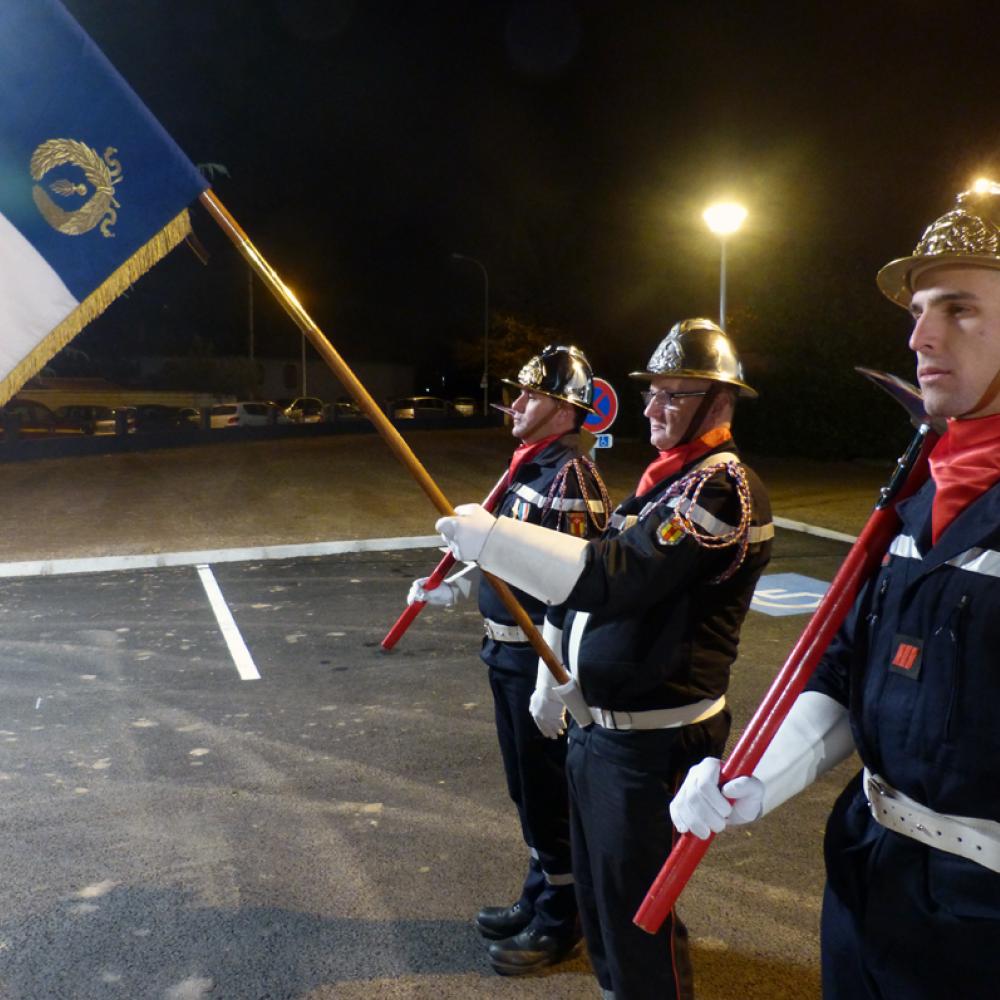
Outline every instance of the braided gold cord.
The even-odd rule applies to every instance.
[[[603,532],[609,523],[612,507],[609,494],[595,464],[584,456],[566,462],[554,478],[542,507],[542,516],[552,507],[557,493],[560,500],[564,499],[568,483],[568,474],[571,468],[575,472],[581,495],[585,503],[588,517],[598,531]],[[584,470],[589,471],[597,484],[601,495],[603,514],[599,516],[593,513],[590,507],[590,496],[587,489]],[[561,530],[566,512],[560,508],[557,520],[556,530]]]
[[[745,468],[740,463],[731,461],[720,463],[695,470],[672,485],[664,495],[663,500],[677,496],[681,501],[674,510],[673,521],[701,547],[711,549],[738,546],[732,563],[724,572],[710,581],[714,585],[730,578],[739,568],[745,559],[749,543],[749,529],[752,517],[752,502]],[[688,511],[697,504],[701,491],[709,480],[718,473],[723,471],[734,481],[740,504],[740,521],[735,529],[720,535],[714,535],[703,530],[681,510],[682,504]]]

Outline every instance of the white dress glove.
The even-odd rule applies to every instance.
[[[536,686],[529,703],[529,711],[542,735],[549,739],[558,739],[564,732],[566,727],[565,718],[565,705],[555,689],[555,680],[543,660],[539,659],[537,670]],[[546,618],[543,630],[543,638],[559,659],[561,654],[562,630]]]
[[[424,586],[429,578],[425,577],[415,580],[412,584],[407,597],[407,604],[411,605],[418,602],[443,607],[451,607],[456,603],[458,595],[455,587],[446,579],[438,586],[427,591]]]
[[[551,686],[537,687],[530,698],[529,710],[539,731],[548,739],[558,739],[565,731],[565,706]],[[548,675],[548,669],[543,667]]]
[[[719,758],[705,758],[691,769],[670,805],[670,812],[675,828],[682,833],[690,832],[700,839],[706,839],[713,833],[719,833],[728,826],[751,822],[762,814],[764,786],[760,780],[751,776],[743,776],[730,780],[720,789],[718,784],[721,766]]]
[[[429,577],[416,579],[411,586],[407,599],[409,605],[420,602],[443,607],[452,607],[459,599],[467,597],[478,580],[478,568],[470,565],[443,580],[438,587],[427,590],[425,586]]]
[[[496,518],[478,504],[466,504],[455,508],[455,516],[441,517],[434,526],[441,534],[448,547],[457,559],[466,562],[476,562],[488,537],[496,522]]]
[[[737,777],[718,789],[720,762],[714,758],[707,758],[692,768],[670,806],[671,816],[677,829],[704,839],[730,825],[749,822],[770,811],[805,788],[852,753],[854,747],[847,708],[827,694],[807,690],[799,695],[755,769],[754,776]]]

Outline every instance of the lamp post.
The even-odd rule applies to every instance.
[[[747,216],[747,209],[736,203],[714,203],[704,211],[703,218],[711,231],[720,238],[720,261],[719,326],[725,331],[726,315],[726,257],[727,237],[739,230]]]
[[[484,284],[484,329],[483,352],[483,373],[481,383],[483,391],[483,411],[485,417],[488,413],[488,370],[489,351],[488,347],[489,337],[489,282],[487,269],[483,263],[475,258],[458,253],[452,253],[451,257],[455,260],[468,262],[476,265],[482,272]]]

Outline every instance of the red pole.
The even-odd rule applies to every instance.
[[[893,481],[883,491],[883,497],[847,555],[830,586],[721,771],[720,785],[737,776],[751,774],[845,618],[862,586],[875,571],[899,527],[894,504],[918,490],[928,476],[927,457],[938,436],[923,426],[904,457],[900,459]],[[658,931],[713,840],[701,840],[688,832],[678,838],[665,863],[633,918],[635,924],[652,935]]]
[[[381,648],[387,652],[392,649],[426,605],[426,602],[418,601],[407,606],[381,642]],[[449,552],[444,555],[428,578],[424,590],[432,590],[439,586],[456,561],[453,553]],[[508,482],[508,474],[506,471],[481,505],[487,510],[491,512],[506,490]]]

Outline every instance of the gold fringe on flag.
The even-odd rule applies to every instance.
[[[11,370],[0,382],[0,406],[10,400],[21,388],[27,380],[39,372],[50,359],[77,336],[85,326],[106,310],[108,306],[169,252],[191,232],[190,216],[186,208],[125,261],[36,345],[34,349]]]

